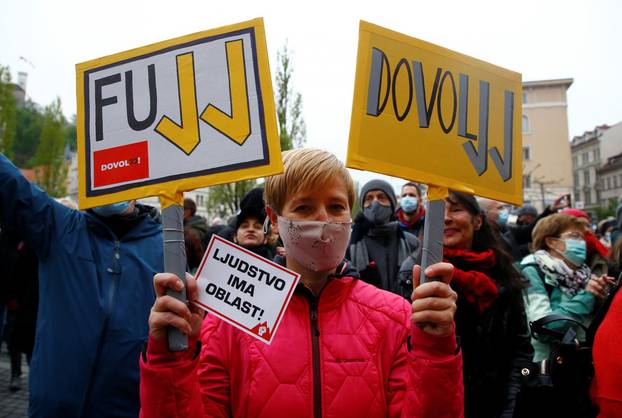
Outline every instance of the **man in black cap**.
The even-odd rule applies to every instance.
[[[362,212],[358,214],[354,222],[347,258],[352,261],[364,281],[408,298],[412,296],[406,291],[408,284],[402,283],[399,278],[400,267],[404,260],[412,255],[419,260],[419,241],[413,234],[403,231],[395,219],[395,212],[397,205],[395,194],[391,185],[383,180],[375,179],[365,184],[361,190],[359,200],[362,207]]]

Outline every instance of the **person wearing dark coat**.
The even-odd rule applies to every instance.
[[[518,272],[513,268],[511,258],[502,248],[496,234],[492,229],[474,197],[463,193],[451,192],[446,200],[443,260],[454,265],[454,272],[451,286],[458,295],[456,318],[456,330],[463,352],[463,375],[465,387],[465,418],[512,418],[521,383],[520,372],[522,365],[531,360],[533,355],[522,296],[523,282]],[[412,271],[412,264],[402,266],[402,271]]]
[[[396,212],[396,216],[399,224],[402,229],[414,235],[421,240],[423,234],[425,219],[425,208],[423,207],[421,189],[419,185],[413,182],[408,182],[402,186],[400,205]]]
[[[417,261],[420,257],[420,249],[419,240],[412,234],[402,230],[394,216],[397,203],[392,186],[386,181],[377,179],[367,182],[361,190],[360,197],[362,212],[357,215],[354,221],[350,243],[346,257],[352,262],[359,272],[361,279],[382,289],[390,291],[410,300],[412,289],[411,277],[407,278],[408,284],[402,281],[399,274],[401,264],[411,255]],[[407,291],[409,285],[411,290]]]
[[[17,259],[15,265],[13,277],[19,276],[19,280],[12,280],[8,283],[12,310],[12,325],[9,337],[9,352],[11,360],[11,379],[9,387],[11,391],[21,390],[22,384],[22,354],[25,354],[28,365],[30,363],[34,346],[38,303],[38,259],[35,252],[22,241],[16,247]]]
[[[0,153],[0,223],[11,226],[27,245],[34,250],[39,261],[39,300],[35,342],[29,374],[29,416],[35,418],[103,417],[128,418],[138,416],[140,407],[138,358],[147,338],[147,320],[155,298],[152,276],[163,269],[163,250],[162,227],[156,210],[130,201],[109,204],[84,211],[73,210],[51,198],[37,186],[30,183],[8,159]]]

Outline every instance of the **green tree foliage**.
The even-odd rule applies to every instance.
[[[595,215],[596,213],[597,220],[602,220],[607,218],[611,216],[615,216],[618,203],[617,199],[613,198],[610,198],[606,206],[601,206],[594,209]]]
[[[36,170],[37,182],[50,196],[59,197],[66,194],[65,183],[67,175],[67,166],[64,160],[65,138],[65,119],[62,113],[60,98],[57,98],[53,103],[45,108],[43,122],[39,144],[34,159],[35,165],[40,168]]]
[[[23,106],[17,108],[17,116],[16,137],[13,146],[14,155],[13,160],[15,164],[19,167],[31,168],[41,135],[44,117],[38,105],[28,99]]]
[[[291,84],[291,80],[293,72],[293,64],[290,52],[286,43],[277,54],[276,95],[276,108],[280,137],[281,151],[304,146],[306,139],[306,126],[302,114],[302,98],[300,93],[294,92]]]
[[[15,136],[16,124],[16,106],[15,99],[13,95],[13,86],[11,83],[11,78],[9,68],[0,65],[0,152],[4,154],[9,158],[13,158],[13,141]]]
[[[214,213],[223,218],[226,218],[234,214],[238,211],[240,201],[244,195],[257,185],[257,180],[245,180],[242,181],[214,186],[210,187],[208,198],[206,204],[206,208],[209,213]]]
[[[66,142],[68,145],[70,150],[74,152],[77,151],[77,138],[76,119],[76,115],[74,114],[71,119],[71,121],[66,124],[65,130],[65,134]]]

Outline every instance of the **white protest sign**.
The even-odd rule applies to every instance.
[[[299,280],[300,275],[253,253],[218,236],[213,235],[197,273],[197,282],[199,290],[199,298],[194,303],[232,325],[270,345]]]
[[[77,65],[77,126],[80,188],[79,193],[80,208],[85,208],[149,196],[167,196],[201,187],[272,175],[282,171],[276,116],[262,18],[175,38],[82,63]]]

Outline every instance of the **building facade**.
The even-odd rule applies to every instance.
[[[600,206],[604,207],[608,206],[611,199],[618,200],[622,193],[622,177],[619,172],[622,167],[622,121],[612,125],[602,125],[573,138],[571,142],[573,173],[575,185],[573,194],[578,206],[590,211]]]
[[[604,125],[596,127],[593,131],[587,131],[582,135],[574,137],[571,142],[571,149],[574,185],[573,196],[574,206],[588,211],[592,211],[600,205],[600,186],[598,174],[598,169],[602,166],[601,151],[601,138],[604,132],[608,127]]]
[[[566,91],[572,84],[573,78],[523,82],[522,105],[523,174],[524,202],[532,204],[541,210],[559,196],[565,193],[571,193],[573,184],[571,158],[569,141]]]
[[[622,195],[622,153],[621,153],[612,157],[608,158],[604,165],[598,169],[600,196],[600,202],[601,206],[606,207],[612,199],[616,202],[619,202]]]

